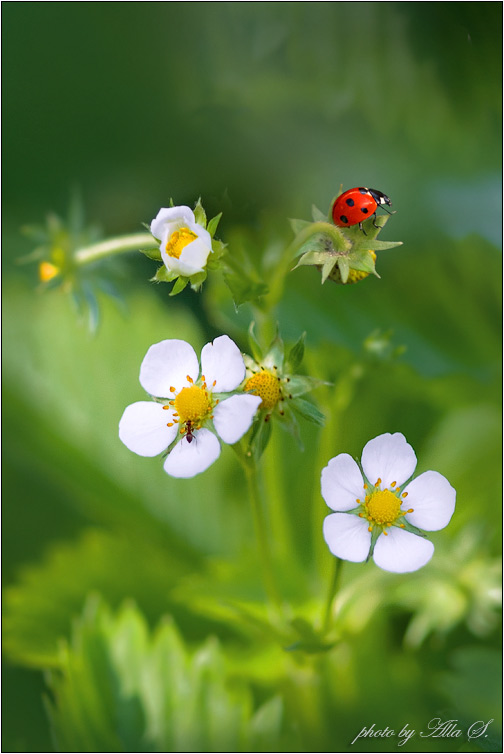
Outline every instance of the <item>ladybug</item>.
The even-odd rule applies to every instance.
[[[381,206],[388,212],[384,206],[387,205],[391,206],[391,200],[382,192],[374,189],[370,189],[363,187],[359,187],[350,189],[338,196],[334,203],[332,210],[332,217],[336,226],[343,227],[348,227],[358,224],[360,229],[365,233],[361,222],[369,217],[373,217],[373,223],[375,227],[379,227],[375,222],[377,206]]]

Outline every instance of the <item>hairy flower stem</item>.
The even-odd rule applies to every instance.
[[[264,587],[270,603],[279,615],[282,610],[282,602],[275,579],[266,518],[263,509],[263,497],[260,491],[256,465],[253,461],[241,453],[237,446],[233,446],[237,452],[244,470],[254,523],[254,527],[259,549]]]
[[[114,238],[100,242],[78,249],[74,255],[74,261],[78,266],[87,264],[104,258],[109,256],[141,249],[156,249],[159,245],[150,233],[138,233]]]
[[[340,586],[342,566],[344,561],[339,558],[335,557],[335,560],[333,572],[328,592],[324,611],[322,627],[322,636],[325,636],[328,632],[331,626],[331,622],[333,609],[333,604]]]

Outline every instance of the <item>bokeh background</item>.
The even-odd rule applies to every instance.
[[[477,720],[495,720],[485,740],[415,739],[418,751],[499,751],[500,636],[498,623],[501,475],[501,121],[502,5],[496,2],[3,3],[3,366],[3,559],[5,628],[3,751],[54,751],[45,705],[49,694],[44,671],[61,663],[58,647],[93,592],[115,609],[131,597],[151,628],[170,613],[190,652],[210,635],[217,636],[234,679],[246,683],[255,710],[263,701],[281,697],[283,715],[274,740],[268,732],[263,750],[346,751],[363,725],[422,728],[434,717],[458,719],[462,728]],[[247,306],[235,314],[224,288],[212,283],[201,298],[188,290],[172,301],[165,286],[151,286],[152,262],[134,255],[121,266],[122,309],[103,296],[101,326],[93,337],[61,291],[39,293],[36,268],[16,264],[32,247],[19,228],[42,221],[50,210],[64,216],[72,190],[79,188],[88,217],[108,235],[139,231],[170,200],[192,206],[200,194],[210,216],[223,210],[219,237],[247,249],[280,249],[292,240],[287,217],[309,218],[312,203],[325,211],[340,186],[368,185],[389,194],[397,211],[380,238],[405,242],[377,259],[380,276],[350,287],[324,286],[313,268],[291,273],[277,317],[288,342],[307,331],[307,368],[339,386],[314,397],[332,417],[322,434],[303,426],[304,456],[289,437],[275,428],[266,473],[280,502],[271,514],[289,548],[277,547],[284,588],[301,616],[311,619],[326,588],[330,561],[319,531],[325,509],[317,488],[320,467],[342,450],[358,457],[365,442],[383,431],[402,431],[418,453],[420,471],[435,467],[458,491],[458,508],[449,529],[435,536],[436,554],[431,565],[407,579],[380,572],[373,566],[348,566],[342,583],[342,643],[321,658],[297,658],[296,672],[286,673],[283,652],[262,639],[260,654],[229,617],[212,608],[224,594],[260,601],[261,586],[253,581],[254,546],[247,502],[239,493],[242,478],[230,451],[203,477],[184,483],[164,478],[159,461],[132,457],[117,440],[117,422],[125,405],[141,398],[137,369],[150,343],[179,336],[198,346],[225,330],[246,349]],[[81,739],[68,705],[65,722],[52,715],[62,751],[143,750],[133,727],[118,745],[102,719]],[[393,339],[373,360],[362,344],[377,329]],[[388,740],[365,739],[361,751],[387,751]],[[212,750],[213,739],[202,737],[199,750]],[[407,346],[400,358],[389,357],[395,346]],[[98,694],[94,709],[108,709]]]

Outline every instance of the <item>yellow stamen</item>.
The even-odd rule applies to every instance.
[[[259,408],[273,409],[282,398],[280,387],[277,378],[270,372],[262,368],[261,372],[254,375],[247,380],[244,386],[244,390],[262,398],[262,402]]]
[[[401,514],[400,507],[400,500],[390,490],[376,491],[370,498],[369,502],[366,505],[370,520],[379,525],[392,525]]]
[[[185,227],[182,227],[173,233],[167,243],[165,249],[166,252],[170,257],[179,258],[184,248],[196,239],[197,235]]]
[[[191,387],[183,388],[177,396],[175,400],[175,407],[182,423],[189,421],[193,423],[205,418],[211,409],[211,404],[207,392],[198,386],[192,385]]]

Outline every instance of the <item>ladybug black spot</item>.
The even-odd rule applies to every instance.
[[[343,223],[348,223],[348,218],[346,216],[342,215],[340,217],[340,221]]]
[[[361,212],[365,214],[369,213],[368,212],[368,209],[366,208],[361,208]]]
[[[349,198],[346,199],[346,204],[351,207],[353,207],[355,203],[353,199]]]

